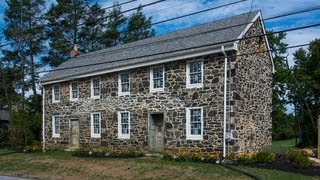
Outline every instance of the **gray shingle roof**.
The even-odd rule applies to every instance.
[[[57,81],[76,76],[84,75],[89,73],[93,73],[135,64],[149,62],[170,57],[180,56],[186,53],[192,53],[199,47],[222,42],[235,40],[243,31],[246,27],[246,23],[251,21],[256,16],[258,12],[257,11],[249,13],[243,14],[197,26],[177,31],[163,35],[141,40],[134,42],[105,49],[81,55],[66,61],[56,68],[56,71],[52,71],[44,76],[41,80],[42,82]],[[221,45],[215,45],[209,47],[211,48],[220,47]]]

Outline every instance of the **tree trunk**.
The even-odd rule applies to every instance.
[[[318,117],[318,123],[317,121],[318,125],[318,147],[317,151],[318,155],[318,159],[320,160],[320,114]]]
[[[2,78],[2,84],[6,98],[6,104],[8,105],[8,109],[11,110],[11,101],[9,99],[7,87],[5,80],[4,73],[2,69],[2,65],[0,63],[0,75]]]

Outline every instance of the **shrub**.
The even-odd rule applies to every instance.
[[[99,149],[81,148],[77,150],[72,152],[73,157],[74,156],[82,157],[86,157],[105,158],[107,157],[112,158],[125,158],[136,157],[140,157],[145,156],[145,153],[142,151],[137,151],[133,149],[121,149],[117,150]]]
[[[301,168],[305,168],[309,166],[310,164],[310,162],[307,156],[304,155],[300,152],[292,151],[290,152],[289,152],[285,154],[285,158],[286,158],[296,166],[296,167]]]
[[[243,154],[239,154],[237,157],[237,162],[244,164],[250,164],[255,162],[255,154],[253,153],[245,153]]]
[[[37,152],[42,152],[43,148],[44,147],[42,147],[40,142],[34,141],[30,146],[26,146],[23,148],[23,152],[30,152],[28,153]]]
[[[188,153],[186,151],[180,150],[179,151],[176,156],[175,160],[179,162],[183,162],[188,161],[189,157],[188,159]]]
[[[205,160],[206,162],[211,163],[216,163],[217,160],[219,160],[219,154],[217,153],[210,153],[206,155]]]
[[[203,155],[204,157],[203,153],[199,152],[192,152],[190,156],[190,160],[194,162],[200,162],[204,160],[204,159]]]
[[[274,161],[275,159],[275,155],[274,153],[262,151],[262,152],[257,153],[255,157],[255,158],[258,163],[270,163]]]
[[[173,159],[173,155],[168,152],[165,152],[163,155],[162,159],[172,161]]]

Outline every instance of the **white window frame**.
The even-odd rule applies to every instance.
[[[186,108],[186,139],[189,140],[203,140],[203,122],[204,124],[203,115],[203,108],[201,107],[193,107],[189,108]],[[191,116],[190,118],[191,114],[191,110],[193,110],[194,109],[200,109],[201,111],[201,134],[199,135],[192,135],[191,132]]]
[[[79,83],[76,81],[71,81],[70,84],[70,101],[77,101],[79,97]],[[77,87],[76,91],[77,95],[77,98],[73,98],[73,92],[72,85],[73,83],[77,83]]]
[[[52,102],[55,103],[60,102],[60,93],[61,95],[60,90],[60,85],[58,84],[54,84],[52,87]],[[55,100],[55,86],[57,86],[59,91],[58,98],[58,100]]]
[[[186,69],[186,88],[198,88],[203,87],[204,76],[203,75],[203,61],[199,61],[199,60],[197,61],[191,61],[187,62]],[[201,63],[201,83],[191,84],[190,81],[191,81],[190,74],[190,64],[192,63],[196,63],[199,62]]]
[[[165,70],[163,66],[160,66],[156,67],[150,68],[150,92],[163,92],[165,87]],[[162,76],[163,80],[163,87],[161,88],[154,88],[153,72],[155,68],[162,68],[163,72],[163,78]]]
[[[61,127],[60,129],[61,125],[61,117],[59,115],[55,115],[53,116],[52,117],[52,137],[55,138],[59,138],[60,137]],[[59,133],[56,133],[56,127],[55,126],[56,118],[58,118],[59,122]]]
[[[130,126],[131,128],[130,123],[130,112],[128,111],[119,111],[118,114],[118,138],[121,139],[130,139]],[[123,134],[122,131],[121,114],[123,113],[128,113],[128,134]]]
[[[91,138],[101,138],[101,113],[99,112],[95,112],[91,113]],[[98,114],[99,116],[99,133],[94,133],[94,131],[93,118],[95,114]]]
[[[92,78],[91,81],[91,98],[94,99],[100,99],[101,93],[101,78],[99,77],[94,77],[96,78]],[[93,82],[95,80],[99,80],[99,95],[94,95],[94,91]]]
[[[130,95],[130,87],[131,89],[130,82],[131,84],[130,77],[130,73],[120,73],[122,74],[118,74],[118,95],[121,96]],[[128,74],[129,76],[129,92],[122,92],[122,87],[121,76],[125,74]]]

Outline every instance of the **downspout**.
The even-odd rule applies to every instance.
[[[42,86],[42,135],[43,151],[45,151],[45,88],[46,87]]]
[[[221,46],[221,50],[225,58],[224,59],[224,95],[223,118],[223,157],[222,162],[224,162],[226,155],[226,128],[227,114],[226,109],[227,111],[227,54],[226,54],[224,46]]]

